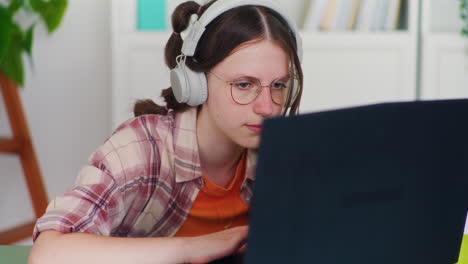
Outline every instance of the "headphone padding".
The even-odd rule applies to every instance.
[[[208,92],[207,85],[207,80],[205,74],[202,72],[195,72],[191,70],[187,67],[185,67],[184,71],[187,77],[190,94],[187,100],[187,104],[193,106],[197,106],[202,104],[206,101]]]
[[[184,70],[177,66],[170,71],[171,88],[176,99],[179,103],[185,103],[189,100],[188,99],[190,93],[188,89],[189,89],[187,79],[183,71]]]

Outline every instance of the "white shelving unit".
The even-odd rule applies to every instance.
[[[423,99],[443,99],[468,98],[468,38],[461,36],[459,32],[462,26],[462,22],[458,17],[458,9],[459,1],[434,0],[424,1],[423,10],[422,55],[422,89],[421,94]]]
[[[415,100],[416,69],[418,1],[409,1],[407,5],[408,23],[406,30],[390,32],[360,32],[356,31],[342,32],[303,32],[305,56],[303,65],[305,86],[301,106],[301,112],[316,111],[381,102]]]
[[[418,24],[419,0],[407,0],[408,29],[392,32],[302,32],[304,53],[303,69],[305,86],[301,106],[301,113],[381,102],[416,100],[418,37]],[[169,79],[169,69],[165,66],[163,50],[170,32],[137,32],[136,27],[136,0],[112,0],[112,58],[113,128],[128,118],[132,117],[132,107],[135,99],[151,98],[160,103],[159,95],[161,90],[170,86]],[[458,33],[435,33],[430,30],[430,4],[435,1],[452,2],[445,0],[423,0],[423,30],[422,98],[440,98],[468,96],[468,55],[463,55],[467,38],[458,37]],[[453,71],[453,63],[460,65]],[[437,9],[445,6],[438,4]]]
[[[416,39],[412,34],[405,32],[397,33],[327,33],[321,34],[307,33],[303,34],[305,59],[303,64],[304,78],[304,88],[301,108],[302,112],[316,111],[351,106],[388,101],[414,100],[415,67],[416,45]]]

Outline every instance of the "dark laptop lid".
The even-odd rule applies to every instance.
[[[447,100],[380,104],[269,120],[265,122],[259,153],[255,189],[251,210],[246,263],[265,263],[376,264],[406,264],[455,263],[458,257],[468,204],[468,100]]]

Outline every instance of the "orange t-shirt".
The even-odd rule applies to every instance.
[[[248,225],[248,208],[240,197],[240,192],[241,186],[245,177],[246,157],[245,152],[236,168],[235,176],[227,188],[221,187],[210,181],[207,177],[203,175],[205,183],[204,187],[200,190],[184,223],[174,236],[181,237],[187,237],[203,235],[220,231],[236,226]]]

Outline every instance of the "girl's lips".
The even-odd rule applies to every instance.
[[[259,134],[261,133],[262,127],[261,125],[246,125],[247,128],[253,132]]]

